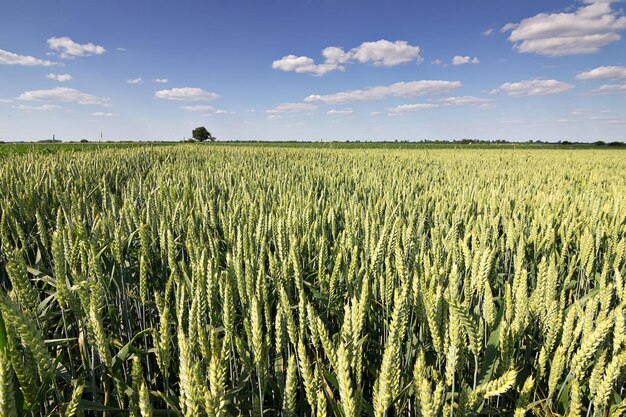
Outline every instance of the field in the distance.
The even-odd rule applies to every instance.
[[[0,166],[0,416],[76,415],[269,416],[454,416],[484,414],[513,415],[622,415],[626,410],[626,159],[625,150],[505,148],[450,148],[378,149],[358,146],[341,149],[316,146],[195,145],[107,147],[5,153]]]
[[[325,141],[220,141],[213,143],[196,143],[197,146],[207,146],[222,147],[226,146],[276,148],[274,147],[325,149],[446,149],[528,149],[600,149],[613,150],[622,148],[626,149],[626,144],[619,142],[574,143],[522,142],[459,142],[441,141],[423,142],[401,141]],[[164,142],[160,141],[136,142],[127,141],[125,142],[93,141],[91,142],[60,142],[56,143],[44,142],[16,142],[10,143],[0,142],[0,157],[28,153],[42,153],[49,154],[58,152],[112,149],[156,147],[161,146],[178,146],[187,144],[182,142]]]

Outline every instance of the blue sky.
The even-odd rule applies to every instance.
[[[3,0],[0,15],[0,140],[28,140],[55,137],[67,140],[92,139],[135,140],[177,140],[190,136],[192,128],[203,125],[218,139],[263,140],[405,140],[474,138],[517,140],[626,140],[626,28],[625,3],[608,0],[554,1],[443,1],[439,2],[310,0],[270,1],[66,1]]]

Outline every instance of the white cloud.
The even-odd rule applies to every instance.
[[[341,104],[350,102],[361,101],[379,100],[391,97],[408,97],[447,93],[456,89],[463,85],[458,81],[426,80],[406,82],[400,82],[385,86],[378,86],[360,90],[355,90],[340,92],[328,95],[311,95],[305,98],[305,102],[323,102],[329,104]]]
[[[509,96],[539,96],[563,93],[575,87],[573,85],[553,79],[545,80],[533,79],[535,80],[527,80],[511,83],[504,83],[498,88],[491,91],[492,94],[500,92],[507,94]]]
[[[379,111],[373,111],[368,114],[372,117],[375,117],[381,114],[381,112]]]
[[[93,115],[91,116],[100,117],[114,117],[118,115],[116,113],[106,112],[95,112],[91,114]]]
[[[46,60],[42,60],[31,56],[24,55],[20,55],[4,50],[0,49],[0,65],[11,65],[34,66],[45,66],[45,67],[58,65],[60,64],[50,61]]]
[[[212,106],[208,105],[187,105],[185,106],[181,106],[181,109],[191,112],[205,112],[207,116],[216,115],[229,114],[233,114],[235,113],[220,109],[216,109]]]
[[[69,74],[58,74],[48,73],[50,74],[46,74],[46,78],[62,82],[68,81],[73,79],[73,77]]]
[[[454,96],[441,98],[432,103],[426,103],[404,104],[388,109],[388,114],[393,116],[416,111],[427,110],[441,107],[460,106],[474,106],[483,109],[491,109],[495,108],[493,100],[471,96]]]
[[[590,91],[589,94],[595,95],[616,94],[622,93],[626,93],[626,83],[622,84],[605,84],[600,86],[600,87]]]
[[[272,109],[266,110],[266,113],[271,114],[299,113],[311,112],[317,109],[319,106],[313,104],[307,103],[283,103],[278,105]]]
[[[408,112],[412,112],[431,109],[439,107],[439,104],[425,103],[417,103],[415,104],[407,104],[401,105],[388,109],[389,115],[398,115],[403,114]]]
[[[48,46],[52,49],[58,51],[61,58],[67,58],[97,55],[103,54],[106,51],[104,47],[90,43],[84,44],[78,44],[68,37],[53,37],[47,40]]]
[[[335,63],[315,64],[314,59],[304,56],[287,55],[280,59],[273,62],[272,64],[272,68],[288,72],[305,73],[309,73],[320,76],[335,70],[343,70],[343,67]]]
[[[501,28],[500,32],[502,33],[516,29],[519,25],[520,24],[512,23],[507,23]]]
[[[489,99],[476,97],[472,96],[454,96],[452,97],[447,97],[439,99],[438,102],[440,102],[442,106],[462,106],[467,105],[480,107],[478,108],[482,109],[492,109],[496,107],[493,103],[493,100]]]
[[[206,111],[210,111],[214,110],[214,107],[209,105],[188,105],[186,106],[181,106],[181,109],[192,112]]]
[[[72,88],[58,87],[57,88],[45,90],[37,90],[27,91],[18,96],[16,99],[23,101],[52,101],[73,102],[84,105],[101,105],[106,106],[110,105],[110,99],[89,94],[80,91]]]
[[[392,42],[382,39],[374,42],[365,42],[350,51],[349,54],[353,59],[361,63],[371,63],[376,66],[395,66],[413,61],[420,62],[420,47],[410,45],[405,41],[398,41]]]
[[[314,111],[318,109],[318,106],[313,104],[307,103],[282,103],[271,109],[266,110],[265,113],[268,114],[267,119],[271,121],[294,117],[297,115],[309,115]]]
[[[580,80],[586,80],[609,79],[626,79],[626,67],[620,66],[601,66],[596,68],[589,71],[582,72],[576,75],[576,78]]]
[[[518,23],[509,23],[502,28],[503,32],[511,30],[509,40],[514,43],[514,48],[523,53],[533,53],[548,56],[560,56],[595,53],[605,46],[621,39],[619,31],[626,29],[626,17],[611,7],[612,0],[607,1],[586,1],[586,5],[580,7],[572,12],[550,13],[541,13],[525,19]]]
[[[199,88],[183,87],[185,88],[173,88],[168,90],[164,90],[156,91],[155,94],[156,97],[161,99],[181,101],[206,101],[213,100],[219,98],[219,94],[212,92],[208,92]]]
[[[485,36],[490,36],[494,31],[493,27],[488,29],[482,32],[482,35]]]
[[[143,83],[143,79],[140,77],[133,79],[129,79],[125,82],[127,83],[130,84],[139,84]]]
[[[169,82],[170,81],[166,78],[158,78],[154,80],[156,83],[165,84]]]
[[[474,64],[478,64],[480,62],[478,58],[474,57],[473,58],[469,56],[460,56],[458,55],[453,57],[452,61],[452,65]]]
[[[571,112],[572,117],[573,116],[590,119],[598,116],[607,117],[607,115],[611,114],[612,112],[608,110],[602,110],[595,108],[577,108]]]
[[[331,64],[344,64],[349,62],[351,58],[349,53],[346,53],[342,48],[336,47],[326,47],[322,52],[322,54],[326,60],[326,63]]]
[[[13,108],[15,109],[22,110],[30,112],[31,111],[49,111],[58,109],[62,109],[62,107],[57,105],[47,104],[36,106],[20,104],[21,105],[14,106]]]
[[[122,47],[118,47],[117,49],[116,47],[116,50],[122,52],[126,52],[127,50],[127,49]]]
[[[345,71],[345,64],[352,62],[367,63],[377,66],[394,66],[413,61],[420,63],[422,60],[420,54],[420,48],[409,44],[405,41],[398,41],[392,42],[382,39],[374,42],[364,42],[360,45],[346,52],[343,48],[332,46],[324,49],[321,54],[325,59],[324,63],[316,64],[314,59],[306,56],[288,55],[272,62],[272,68],[286,72],[307,73],[320,76],[332,71]]]
[[[572,115],[575,119],[570,121],[582,121],[586,120],[591,121],[597,123],[620,124],[624,124],[626,120],[621,117],[613,112],[609,110],[603,110],[591,108],[579,108],[572,111]]]
[[[438,58],[433,60],[432,59],[431,64],[438,65],[443,65],[444,63],[444,61]]]
[[[332,109],[327,112],[327,115],[336,116],[346,116],[354,114],[352,109],[342,109],[338,110],[336,109]]]

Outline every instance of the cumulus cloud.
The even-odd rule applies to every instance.
[[[394,66],[414,61],[421,62],[420,57],[420,47],[410,45],[405,41],[398,41],[392,42],[385,40],[379,40],[374,42],[365,42],[350,51],[349,54],[353,59],[361,63],[370,63],[376,66]]]
[[[335,70],[343,70],[344,67],[335,63],[331,63],[315,64],[313,59],[305,56],[287,55],[280,59],[273,62],[271,68],[287,72],[308,73],[320,76]]]
[[[430,109],[439,107],[439,104],[427,103],[418,103],[414,104],[405,104],[401,105],[388,109],[389,115],[398,115],[403,114],[409,112],[413,112],[417,111]]]
[[[462,85],[460,81],[424,80],[419,81],[405,82],[400,82],[385,86],[377,86],[364,89],[347,91],[326,95],[311,95],[305,98],[305,102],[321,102],[329,104],[341,104],[350,102],[363,101],[379,100],[391,97],[408,97],[448,93],[458,88]]]
[[[104,47],[92,43],[82,44],[77,43],[68,37],[53,37],[47,40],[48,46],[53,50],[58,51],[61,58],[68,58],[79,57],[103,54],[106,51]]]
[[[198,88],[185,87],[183,88],[172,88],[172,89],[156,91],[155,94],[156,97],[162,99],[180,101],[206,101],[213,100],[219,98],[219,94],[212,92],[208,92],[202,89]]]
[[[452,96],[438,99],[433,103],[426,103],[404,104],[388,109],[388,115],[396,115],[423,110],[425,110],[442,107],[457,106],[473,106],[482,109],[491,109],[495,108],[493,100],[471,96]]]
[[[471,106],[475,106],[482,109],[492,109],[496,107],[493,103],[493,100],[489,99],[472,96],[453,96],[439,99],[438,102],[443,106],[463,106],[467,105]]]
[[[61,82],[65,82],[73,79],[73,77],[69,74],[60,74],[48,73],[50,74],[46,74],[46,78],[54,80]]]
[[[331,109],[326,113],[327,115],[336,116],[346,116],[354,114],[352,109]]]
[[[551,13],[541,13],[525,19],[518,23],[509,23],[502,28],[503,32],[511,31],[509,39],[520,53],[533,53],[548,56],[562,56],[595,53],[605,46],[621,39],[619,32],[626,29],[626,17],[611,7],[612,0],[606,1],[593,0],[571,12]]]
[[[116,113],[106,112],[94,112],[93,111],[92,116],[99,117],[114,117],[118,115]]]
[[[214,107],[209,105],[188,105],[186,106],[182,106],[181,109],[192,112],[209,111],[210,111],[214,110]]]
[[[478,58],[474,57],[473,58],[469,56],[460,56],[458,55],[453,57],[452,61],[452,65],[474,64],[478,64],[480,62]]]
[[[234,112],[230,112],[222,109],[216,109],[212,106],[208,105],[187,105],[185,106],[181,106],[181,109],[191,112],[204,112],[206,116],[218,115],[229,114],[234,114]]]
[[[611,113],[607,110],[605,110],[601,111],[597,109],[593,108],[577,108],[577,109],[572,110],[571,115],[579,117],[589,118],[597,114],[606,114]]]
[[[510,83],[504,83],[498,88],[491,91],[492,94],[501,92],[509,96],[540,96],[563,93],[575,87],[570,84],[556,80],[551,79],[547,80],[534,79]]]
[[[338,47],[331,46],[326,48],[322,52],[322,54],[326,60],[326,63],[331,64],[343,64],[348,63],[351,59],[350,54],[345,52],[342,48]]]
[[[110,105],[110,99],[105,97],[100,97],[71,88],[61,87],[57,87],[57,88],[45,90],[37,90],[27,91],[18,96],[16,99],[23,101],[53,101],[72,102],[84,105],[101,105],[106,106]]]
[[[129,79],[125,82],[127,83],[130,84],[139,84],[143,83],[143,79],[140,77],[133,79]]]
[[[501,28],[500,32],[503,33],[508,32],[506,31],[511,31],[515,29],[519,26],[519,24],[513,23],[507,23]]]
[[[278,105],[271,109],[266,110],[265,113],[268,114],[267,120],[278,120],[286,118],[290,118],[294,117],[298,115],[308,115],[319,108],[317,105],[308,103],[283,103]]]
[[[39,59],[32,56],[22,55],[17,54],[4,50],[0,49],[0,65],[10,65],[33,66],[44,66],[46,67],[58,65],[60,64],[51,61]]]
[[[49,111],[53,110],[62,109],[62,107],[57,105],[47,104],[40,105],[36,106],[20,104],[21,105],[14,106],[13,108],[18,110],[29,111],[27,112],[34,111]]]
[[[366,42],[348,51],[336,46],[327,47],[321,53],[325,60],[323,63],[317,64],[314,59],[306,56],[288,55],[272,62],[272,68],[288,72],[307,73],[320,76],[332,71],[345,71],[345,64],[352,62],[367,63],[377,66],[394,66],[413,61],[421,63],[420,48],[409,44],[405,41],[398,41],[392,42],[382,39],[374,42]]]
[[[626,83],[622,84],[605,84],[595,89],[590,91],[589,94],[596,95],[615,94],[626,93]]]
[[[278,105],[272,109],[266,110],[266,113],[271,114],[299,113],[311,112],[317,109],[319,106],[313,104],[307,103],[283,103]]]
[[[587,80],[610,79],[626,79],[626,67],[620,66],[601,66],[594,69],[577,74],[576,78],[580,80]]]
[[[156,83],[165,84],[169,82],[170,81],[166,78],[158,78],[154,80]]]
[[[626,119],[621,118],[611,111],[591,108],[578,108],[571,112],[572,116],[574,116],[572,122],[587,120],[594,122],[613,124],[624,124],[626,121]]]

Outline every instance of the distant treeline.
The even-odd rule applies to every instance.
[[[291,144],[295,145],[300,144],[353,144],[374,145],[379,144],[383,145],[387,144],[436,145],[532,145],[555,146],[583,146],[587,147],[591,146],[606,147],[626,147],[626,143],[618,141],[605,142],[605,141],[584,142],[574,141],[543,141],[539,140],[517,141],[498,140],[464,139],[451,141],[447,140],[400,140],[396,139],[383,141],[375,140],[371,141],[367,140],[302,140],[284,141],[262,140],[224,140],[219,142],[226,143],[249,144]],[[157,143],[161,144],[172,143],[177,143],[182,141],[161,141],[163,140],[149,141],[117,140],[91,141],[84,139],[77,141],[69,141],[65,142],[59,139],[45,139],[43,140],[38,140],[18,142],[12,142],[0,141],[0,144],[31,144],[92,143],[123,144],[138,144]]]
[[[576,146],[576,145],[583,146],[626,146],[626,143],[617,141],[607,142],[603,141],[587,142],[557,141],[559,142],[541,141],[535,141],[531,140],[523,142],[514,142],[503,140],[496,140],[492,141],[476,139],[462,139],[464,140],[451,141],[437,141],[433,142],[429,141],[424,141],[424,143],[447,143],[464,144],[468,145],[473,144],[527,144],[531,145],[535,144],[540,145],[553,145]]]

